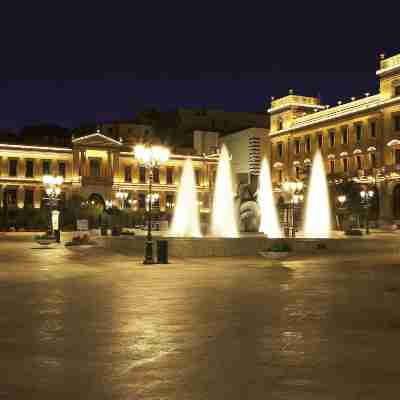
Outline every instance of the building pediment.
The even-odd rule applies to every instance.
[[[94,147],[118,147],[122,146],[122,143],[114,139],[102,134],[99,132],[95,132],[95,133],[79,137],[72,140],[73,146]]]

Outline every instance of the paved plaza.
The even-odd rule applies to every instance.
[[[168,265],[143,266],[140,259],[94,247],[69,249],[62,246],[45,250],[32,243],[0,240],[0,399],[166,399],[170,400],[303,399],[376,399],[397,398],[400,390],[400,256],[371,255],[321,256],[294,258],[281,262],[273,262],[257,257],[182,259],[173,261]]]

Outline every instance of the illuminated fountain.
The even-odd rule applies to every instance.
[[[281,238],[282,234],[272,190],[272,184],[270,170],[266,157],[262,161],[259,179],[258,198],[258,203],[260,208],[261,218],[259,231],[265,233],[270,238]]]
[[[331,228],[331,215],[328,188],[324,164],[320,151],[317,151],[314,158],[312,167],[311,176],[308,192],[306,208],[306,216],[304,228],[304,236],[310,238],[326,238],[330,236]]]
[[[239,237],[234,200],[235,194],[233,188],[233,181],[229,155],[226,146],[223,144],[221,151],[218,165],[213,204],[211,227],[211,231],[212,235],[220,237]]]
[[[191,159],[186,159],[178,191],[177,202],[171,229],[170,230],[169,235],[180,237],[201,237],[198,201],[195,178],[193,167]]]

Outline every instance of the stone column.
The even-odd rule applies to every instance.
[[[41,198],[41,188],[39,187],[35,187],[34,190],[33,194],[33,198],[34,208],[40,208]]]
[[[160,211],[164,212],[165,210],[166,196],[165,192],[160,191],[159,193],[159,197]]]
[[[17,188],[17,207],[19,208],[23,208],[24,206],[24,201],[25,191],[23,186],[21,186]]]
[[[113,179],[115,180],[119,180],[120,176],[119,165],[119,152],[115,151],[114,153],[113,151]]]
[[[112,162],[111,151],[109,150],[107,150],[107,175],[108,177],[112,177],[113,175]]]

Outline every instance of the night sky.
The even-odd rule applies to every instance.
[[[0,128],[19,128],[27,124],[49,122],[72,127],[84,122],[133,118],[136,112],[152,105],[166,111],[178,107],[204,106],[243,111],[264,111],[270,96],[283,96],[292,87],[297,94],[320,95],[324,103],[331,103],[378,90],[375,75],[379,55],[383,50],[388,56],[400,52],[398,10],[382,9],[377,5],[352,8],[351,2],[343,3],[326,1],[317,6],[303,6],[312,2],[298,2],[297,6],[287,2],[266,2],[262,7],[246,2],[213,3],[201,2],[130,2],[128,7],[121,2],[108,2],[106,7],[96,3],[82,2],[77,8],[66,2],[53,2],[42,7],[37,3],[2,6],[1,38],[0,87]]]

